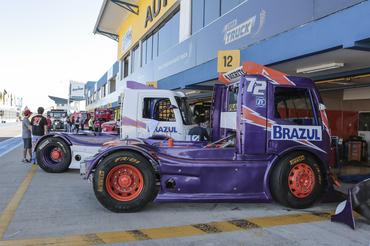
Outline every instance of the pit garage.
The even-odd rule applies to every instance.
[[[328,119],[332,137],[332,143],[331,164],[339,178],[343,181],[348,182],[357,182],[370,177],[369,148],[370,142],[370,52],[369,40],[365,40],[350,49],[346,49],[340,48],[294,60],[273,65],[272,67],[280,70],[292,75],[309,77],[314,80],[319,89],[327,110]]]

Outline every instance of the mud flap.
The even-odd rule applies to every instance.
[[[331,222],[340,222],[348,225],[353,229],[355,229],[355,222],[352,210],[356,211],[358,213],[370,221],[370,178],[359,183],[352,188],[348,192],[348,196],[346,201],[344,201],[338,205],[335,214],[331,218]]]

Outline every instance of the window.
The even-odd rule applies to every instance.
[[[214,20],[220,17],[221,10],[220,9],[220,0],[205,0],[204,9],[204,26],[208,25],[210,23]]]
[[[146,58],[147,54],[146,50],[147,48],[147,40],[145,39],[142,43],[141,48],[142,46],[142,53],[141,51],[142,57],[140,66],[142,67],[143,65],[147,63],[147,56]]]
[[[101,98],[104,98],[106,96],[107,84],[106,84],[102,87],[101,94]]]
[[[236,112],[237,110],[237,103],[238,91],[238,87],[232,86],[231,85],[228,89],[228,97],[227,112]]]
[[[123,65],[123,78],[126,78],[128,76],[129,72],[129,62],[130,56],[128,56],[124,58]]]
[[[132,60],[131,73],[133,73],[138,70],[138,69],[140,65],[140,55],[139,46],[137,46],[133,48],[132,53]]]
[[[158,55],[158,36],[159,38],[158,32],[155,32],[153,35],[153,56],[152,54],[153,59],[157,57]]]
[[[275,112],[274,114],[276,119],[280,119],[288,121],[298,125],[315,125],[315,119],[314,121],[312,106],[309,93],[307,89],[291,88],[285,88],[281,87],[275,89],[275,96],[274,100]]]
[[[238,5],[239,4],[245,0],[221,0],[221,15],[225,14],[227,12]]]
[[[202,28],[203,28],[204,24],[204,0],[193,0],[192,3],[192,33],[195,33]]]
[[[370,131],[370,113],[368,112],[362,112],[364,113],[359,113],[359,131]]]
[[[192,32],[193,34],[202,28],[229,11],[241,3],[246,0],[193,0],[192,3]]]
[[[114,79],[111,79],[109,83],[110,83],[109,88],[109,94],[115,92],[116,90],[116,78],[112,78]]]
[[[179,11],[177,10],[173,15],[158,28],[146,37],[142,42],[142,60],[141,65],[147,64],[153,59],[157,57],[162,53],[175,45],[179,42]]]
[[[97,94],[97,98],[95,99],[99,100],[100,98],[101,93],[100,95],[101,92],[100,89],[98,89]]]
[[[151,36],[147,38],[146,43],[146,57],[145,64],[149,63],[153,58],[153,37]]]
[[[179,12],[177,12],[159,29],[158,36],[158,55],[162,54],[163,52],[177,44],[179,41]]]
[[[183,97],[175,97],[177,103],[179,107],[179,111],[180,110],[184,126],[185,125],[192,125],[193,123],[193,114],[191,109],[187,101],[187,98]]]
[[[173,109],[171,107],[171,103],[169,98],[144,98],[143,114],[143,118],[150,119],[158,120],[159,121],[174,122],[176,121]]]

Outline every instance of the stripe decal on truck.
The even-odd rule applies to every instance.
[[[145,122],[137,121],[133,119],[126,117],[122,117],[122,125],[127,126],[133,126],[133,127],[146,129],[146,124]]]

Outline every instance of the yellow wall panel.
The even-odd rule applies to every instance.
[[[158,23],[159,20],[176,4],[177,0],[167,0],[167,4],[168,5],[164,6],[166,0],[142,0],[138,2],[139,10],[139,15],[134,14],[130,14],[121,24],[118,32],[119,36],[118,49],[118,59],[121,59],[132,47],[134,45],[146,34],[148,30]],[[150,22],[151,21],[147,22],[147,26],[145,27],[146,18],[147,18],[148,9],[150,7],[152,14],[154,10],[153,5],[154,3],[158,4],[160,1],[161,5],[161,8],[157,16],[152,15],[154,21]],[[128,36],[132,36],[128,39],[131,42],[126,42],[126,46],[124,50],[122,43],[123,39]],[[131,29],[131,35],[128,34]],[[158,7],[155,8],[158,10]]]

